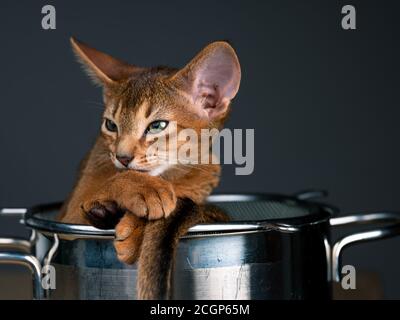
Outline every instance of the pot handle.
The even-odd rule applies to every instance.
[[[9,216],[23,218],[28,210],[27,208],[1,208],[0,211],[0,216]]]
[[[0,249],[3,248],[13,249],[20,250],[24,251],[28,253],[31,252],[35,244],[37,235],[35,231],[31,229],[31,233],[29,239],[13,238],[0,238]],[[19,222],[24,225],[24,216],[28,210],[25,208],[0,208],[0,217],[15,217],[20,218]]]
[[[333,281],[340,282],[341,276],[340,268],[341,264],[341,254],[344,248],[357,243],[379,239],[383,239],[395,236],[400,235],[400,212],[378,212],[376,213],[359,213],[333,218],[330,219],[330,225],[334,227],[339,226],[351,226],[365,224],[388,223],[389,225],[375,228],[373,230],[356,233],[345,236],[336,241],[332,248],[332,271]]]
[[[33,299],[44,299],[44,291],[42,287],[41,278],[41,265],[37,258],[32,255],[24,253],[16,252],[0,252],[0,264],[22,265],[26,267],[30,270],[32,274],[33,286]]]
[[[300,200],[310,200],[324,198],[328,196],[328,192],[325,190],[313,189],[309,189],[307,190],[300,191],[298,192],[293,194],[293,198],[294,197]]]
[[[33,299],[44,299],[44,291],[41,282],[41,265],[38,259],[34,256],[30,254],[31,251],[34,246],[36,239],[36,233],[33,229],[28,240],[15,238],[0,238],[0,249],[8,249],[22,251],[26,252],[9,251],[9,252],[0,251],[0,264],[21,265],[26,267],[32,272],[33,288]],[[27,210],[26,208],[2,208],[0,211],[0,217],[8,216],[20,218],[20,223],[24,225],[24,217]]]

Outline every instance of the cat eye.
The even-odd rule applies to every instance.
[[[168,125],[168,121],[160,120],[159,121],[155,121],[150,124],[146,130],[146,134],[147,133],[155,134],[160,132],[164,130]]]
[[[117,132],[118,130],[118,129],[117,125],[113,121],[109,119],[105,119],[105,127],[111,132]]]

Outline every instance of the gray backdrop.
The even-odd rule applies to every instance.
[[[214,40],[229,39],[236,49],[242,65],[242,82],[228,126],[232,128],[255,128],[255,173],[249,176],[235,176],[233,167],[225,165],[222,181],[218,191],[291,193],[306,188],[322,188],[330,191],[329,201],[340,207],[343,212],[400,209],[398,185],[400,179],[399,122],[399,8],[394,1],[350,1],[357,8],[357,31],[341,30],[341,7],[349,2],[333,0],[327,1],[270,0],[266,1],[148,1],[0,1],[0,120],[0,206],[24,206],[63,199],[72,186],[79,161],[91,145],[99,129],[101,92],[91,84],[74,60],[68,41],[69,35],[74,35],[94,46],[135,64],[147,66],[159,64],[181,66],[206,44]],[[383,278],[386,298],[400,298],[400,260],[398,253],[400,242],[399,238],[357,246],[347,250],[344,262],[366,270],[378,271]],[[57,12],[57,29],[52,31],[41,30],[41,7],[49,3],[55,5]],[[0,235],[8,235],[22,232],[9,218],[0,221]]]

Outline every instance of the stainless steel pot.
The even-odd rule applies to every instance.
[[[338,209],[310,200],[322,196],[324,192],[312,191],[289,196],[265,194],[228,194],[210,196],[209,201],[225,209],[232,219],[230,223],[205,224],[192,227],[186,236],[181,239],[178,248],[173,277],[173,299],[288,299],[331,298],[331,282],[340,280],[340,259],[343,248],[355,243],[397,235],[400,233],[400,213],[391,212],[354,214],[337,217]],[[20,215],[22,223],[32,230],[31,239],[0,239],[0,263],[26,265],[33,273],[33,297],[39,299],[135,299],[136,265],[124,265],[117,260],[112,243],[114,230],[100,230],[90,226],[63,224],[55,220],[60,204],[47,204],[28,209],[2,209],[0,215]],[[332,227],[364,223],[375,223],[374,230],[361,232],[346,236],[333,243],[330,236]],[[42,289],[43,266],[54,265],[56,272],[56,289]],[[383,227],[375,225],[382,222],[390,223]]]

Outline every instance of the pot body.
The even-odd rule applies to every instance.
[[[226,195],[214,196],[210,200],[228,212],[233,221],[217,224],[205,224],[193,226],[185,237],[181,238],[178,246],[173,273],[172,299],[331,299],[331,281],[340,282],[341,272],[341,255],[344,248],[352,244],[400,235],[400,212],[355,213],[335,217],[337,210],[333,207],[307,200],[321,193],[307,192],[293,196],[271,195]],[[90,226],[63,224],[56,219],[61,203],[36,206],[29,209],[1,209],[0,214],[22,214],[22,221],[33,231],[29,240],[0,238],[0,247],[11,247],[22,251],[0,252],[0,263],[24,265],[31,270],[33,277],[33,296],[37,299],[135,299],[137,271],[137,265],[126,265],[118,261],[113,246],[114,230],[100,230]],[[371,225],[373,229],[349,234],[331,243],[331,227],[366,225]],[[50,265],[54,267],[55,288],[46,289],[43,285],[45,278],[41,270]]]
[[[329,222],[327,220],[305,226],[294,232],[284,232],[280,230],[268,230],[244,232],[234,232],[223,234],[190,236],[181,239],[178,247],[173,276],[173,299],[327,299],[331,297],[329,250]],[[120,263],[116,258],[112,240],[102,239],[86,239],[66,240],[60,239],[57,251],[51,262],[56,271],[56,290],[47,290],[47,299],[135,299],[137,269],[135,264],[130,266]],[[51,242],[41,235],[38,244],[38,256],[47,251]]]

